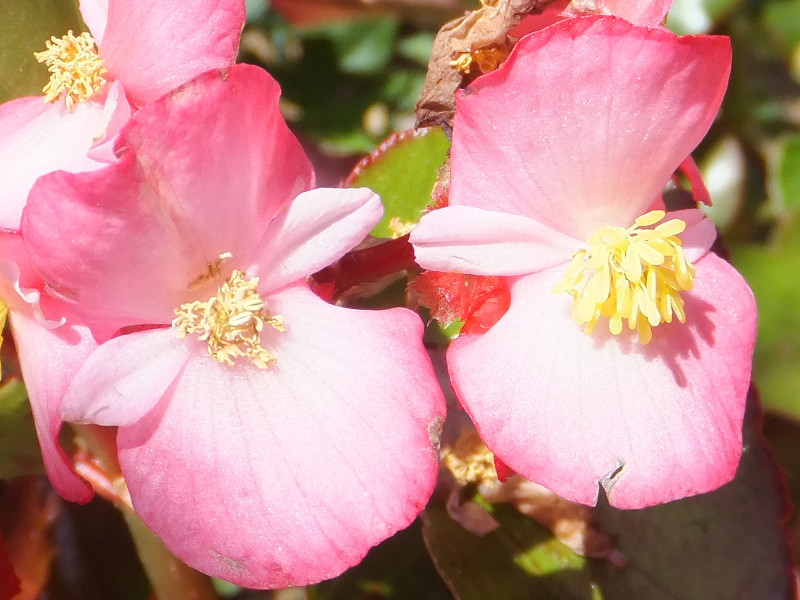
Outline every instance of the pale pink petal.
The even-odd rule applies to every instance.
[[[80,0],[79,6],[82,17],[95,41],[98,46],[102,43],[107,22],[109,0]]]
[[[120,326],[140,324],[169,324],[175,316],[171,312],[182,303],[214,292],[195,284],[222,255],[233,255],[223,268],[250,258],[267,224],[284,203],[313,184],[312,167],[283,121],[277,108],[278,86],[262,69],[242,64],[225,73],[211,72],[136,113],[120,137],[118,162],[101,171],[77,176],[61,172],[40,178],[32,190],[24,218],[23,234],[31,259],[55,293],[72,302],[100,338],[108,337]]]
[[[627,225],[643,213],[681,162],[705,135],[719,107],[727,83],[731,57],[729,38],[713,36],[679,37],[663,29],[636,27],[619,18],[599,16],[567,19],[521,40],[505,64],[498,70],[480,78],[458,96],[451,155],[450,205],[468,205],[527,216],[582,240],[603,225]]]
[[[207,71],[231,66],[236,59],[240,35],[245,21],[244,0],[197,0],[187,1],[141,0],[108,0],[108,19],[99,53],[113,78],[121,80],[135,104],[141,105],[150,102]]]
[[[198,345],[192,340],[179,339],[176,331],[170,328],[143,331],[119,336],[102,344],[88,359],[73,380],[63,400],[62,415],[65,421],[114,426],[123,426],[133,424],[150,411],[164,395],[189,359],[191,351]]]
[[[672,4],[673,0],[602,0],[608,14],[624,18],[634,24],[639,25],[655,27],[663,23]]]
[[[417,263],[424,268],[431,270],[456,272],[481,275],[519,275],[539,271],[560,264],[569,262],[576,251],[582,246],[581,242],[529,218],[512,214],[485,210],[468,206],[450,206],[427,213],[410,235]]]
[[[92,148],[87,153],[88,157],[99,162],[112,163],[117,159],[114,150],[117,137],[131,116],[132,112],[121,83],[117,81],[112,84],[108,91],[104,106],[104,117],[105,125],[104,129],[96,134]]]
[[[179,558],[202,571],[248,587],[273,588],[304,584],[330,578],[358,562],[369,548],[410,523],[426,503],[436,480],[438,456],[437,441],[445,404],[421,341],[422,325],[418,317],[407,310],[359,311],[331,306],[318,299],[304,285],[286,289],[268,299],[270,309],[285,316],[287,332],[262,336],[262,343],[276,353],[279,362],[264,372],[247,363],[230,368],[198,353],[162,402],[138,424],[118,430],[119,457],[135,508],[145,522]]]
[[[683,220],[686,224],[686,230],[679,236],[683,244],[683,250],[686,257],[692,263],[696,262],[707,254],[717,237],[716,225],[698,209],[687,209],[668,213],[665,220],[674,219]]]
[[[62,424],[61,415],[61,400],[73,376],[96,346],[88,329],[80,326],[67,326],[56,329],[45,327],[32,315],[23,310],[12,310],[10,314],[10,325],[19,356],[21,368],[29,397],[47,474],[55,490],[67,500],[84,503],[91,499],[92,491],[88,484],[76,474],[70,462],[58,442],[58,435]]]
[[[571,296],[551,292],[561,276],[559,268],[521,278],[512,284],[510,310],[488,333],[458,338],[449,349],[448,361],[453,387],[489,447],[513,470],[573,501],[594,505],[600,486],[604,487],[612,505],[621,508],[640,508],[715,489],[733,478],[741,452],[741,428],[756,328],[756,309],[750,289],[732,267],[711,253],[696,264],[697,274],[693,291],[685,294],[687,322],[658,325],[648,346],[642,346],[626,328],[620,336],[609,335],[606,322],[599,322],[593,334],[587,336],[571,318]]]
[[[363,240],[384,214],[380,197],[367,188],[349,189],[328,189],[320,188],[303,193],[289,203],[276,217],[267,229],[255,255],[256,268],[247,271],[253,275],[261,275],[259,289],[263,292],[278,289],[286,284],[301,280],[337,260]]]
[[[52,171],[61,169],[74,172],[93,170],[104,166],[87,157],[87,152],[93,143],[95,135],[104,129],[103,104],[92,101],[78,104],[72,112],[68,112],[63,102],[48,105],[42,97],[27,97],[8,102],[0,106],[0,162],[3,166],[3,191],[0,195],[0,228],[19,229],[20,215],[31,187],[38,177]]]

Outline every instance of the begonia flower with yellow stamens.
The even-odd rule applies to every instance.
[[[594,504],[602,486],[612,505],[623,508],[644,507],[715,489],[733,478],[742,450],[741,429],[755,337],[756,311],[752,294],[738,272],[709,250],[717,232],[697,208],[666,213],[661,191],[677,167],[705,135],[720,106],[729,75],[731,52],[728,38],[713,36],[679,37],[661,28],[639,27],[613,16],[590,16],[565,20],[522,38],[502,68],[475,81],[457,97],[451,156],[450,206],[426,214],[410,236],[420,265],[433,270],[508,277],[510,308],[487,332],[462,334],[448,349],[448,366],[454,390],[489,447],[504,464],[572,501]]]
[[[202,571],[248,587],[271,588],[302,585],[334,576],[360,561],[369,548],[412,522],[431,495],[438,469],[438,438],[445,402],[421,339],[424,325],[414,312],[401,308],[379,311],[353,310],[327,304],[311,291],[305,278],[343,256],[366,236],[383,215],[380,199],[368,189],[315,189],[311,164],[279,115],[279,86],[262,70],[246,64],[211,72],[138,111],[119,137],[117,162],[101,171],[78,174],[57,172],[37,180],[21,220],[27,250],[49,289],[83,316],[99,339],[107,339],[79,371],[64,397],[64,419],[118,426],[118,456],[135,510],[177,556]]]

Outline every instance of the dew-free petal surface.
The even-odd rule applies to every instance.
[[[582,240],[603,225],[627,225],[644,212],[675,170],[706,133],[721,103],[730,70],[731,53],[729,39],[717,36],[678,37],[666,30],[638,27],[616,17],[593,16],[567,19],[522,39],[500,69],[481,77],[458,95],[451,154],[450,205],[471,205],[530,217]]]
[[[23,377],[27,389],[47,475],[55,490],[67,500],[83,503],[88,502],[93,494],[89,485],[76,474],[58,441],[58,435],[62,424],[61,411],[61,401],[67,387],[81,365],[97,346],[87,328],[80,326],[67,326],[55,329],[43,325],[34,316],[21,309],[11,311],[9,321],[19,355]]]
[[[108,19],[100,47],[100,53],[112,78],[121,80],[134,103],[141,105],[152,101],[204,72],[231,66],[236,59],[240,35],[245,21],[245,8],[243,0],[195,0],[191,1],[137,0],[108,0]]]
[[[176,331],[170,328],[143,331],[119,336],[102,344],[85,362],[74,378],[64,397],[62,411],[63,420],[110,426],[125,426],[136,422],[155,406],[184,367],[196,345],[190,341],[179,339]]]
[[[582,243],[552,228],[544,226],[532,219],[513,214],[485,210],[469,206],[448,206],[425,214],[410,235],[410,241],[414,247],[416,262],[425,269],[481,275],[521,275],[546,269],[555,265],[569,262]]]
[[[263,371],[244,361],[230,368],[204,355],[195,355],[160,404],[140,422],[118,430],[119,457],[137,512],[177,556],[202,571],[248,587],[273,588],[305,584],[334,576],[359,561],[369,548],[410,523],[426,503],[436,480],[438,453],[435,444],[445,403],[421,343],[422,324],[416,315],[406,310],[360,311],[329,306],[299,284],[266,299],[271,311],[285,316],[287,331],[262,333],[261,342],[278,356],[278,363]]]
[[[488,333],[458,338],[448,351],[448,365],[455,391],[489,447],[513,470],[573,501],[593,505],[602,484],[612,505],[621,508],[643,507],[715,489],[733,478],[741,451],[741,426],[755,332],[756,309],[750,290],[732,267],[715,255],[709,253],[698,263],[694,290],[685,294],[687,321],[684,325],[675,322],[654,327],[652,342],[643,347],[627,329],[618,337],[607,333],[607,320],[599,321],[593,334],[587,336],[571,317],[571,296],[551,292],[562,274],[556,269],[520,278],[511,286],[511,306],[505,315]]]
[[[256,269],[252,274],[261,273],[259,288],[263,291],[276,290],[290,283],[301,280],[339,259],[363,240],[384,214],[380,197],[367,188],[347,189],[331,189],[319,188],[301,194],[291,201],[279,215],[270,223],[255,254]]]
[[[0,196],[0,228],[19,228],[21,213],[31,187],[37,178],[52,171],[61,169],[74,172],[95,170],[105,165],[86,157],[96,135],[103,131],[105,121],[103,104],[98,102],[87,102],[77,105],[72,112],[68,112],[63,102],[52,104],[46,103],[43,97],[27,97],[8,102],[0,106],[0,164],[4,165],[3,174],[3,190]]]

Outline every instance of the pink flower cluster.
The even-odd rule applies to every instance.
[[[92,494],[56,441],[62,420],[116,427],[119,460],[135,511],[178,557],[202,571],[248,587],[271,588],[305,584],[334,576],[358,562],[371,547],[409,524],[425,506],[435,485],[444,398],[422,342],[423,322],[407,308],[365,312],[327,304],[311,291],[306,279],[359,245],[383,215],[380,198],[368,189],[315,189],[313,167],[279,114],[279,85],[259,67],[233,64],[244,19],[243,1],[82,0],[81,9],[93,35],[54,38],[41,57],[54,74],[46,99],[24,98],[0,106],[0,153],[9,175],[0,213],[0,294],[7,306],[50,480],[65,498],[85,502]],[[657,26],[668,7],[662,2],[623,14],[639,24],[611,16],[552,17],[553,25],[534,24],[504,65],[459,93],[453,133],[449,206],[426,214],[410,237],[423,268],[506,278],[511,290],[509,311],[488,331],[463,334],[447,350],[451,384],[490,449],[513,470],[573,501],[594,504],[602,487],[615,507],[641,507],[711,490],[732,479],[741,451],[741,425],[754,341],[755,309],[750,291],[731,267],[709,250],[716,231],[696,208],[668,212],[661,195],[664,185],[705,134],[719,108],[731,64],[728,40],[711,36],[680,38]]]

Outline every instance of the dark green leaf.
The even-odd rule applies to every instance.
[[[490,597],[506,600],[717,600],[788,599],[793,597],[789,553],[783,525],[787,507],[780,478],[760,433],[760,410],[754,397],[750,399],[745,428],[745,450],[735,481],[714,492],[651,508],[631,511],[614,510],[602,499],[593,514],[601,530],[612,535],[627,564],[622,568],[600,559],[585,559],[570,551],[541,526],[506,506],[496,506],[493,514],[502,528],[480,538],[468,532],[449,517],[442,505],[431,505],[424,514],[425,536],[435,564],[458,600],[483,600]]]
[[[39,474],[44,472],[38,439],[35,429],[26,391],[24,386],[18,379],[9,379],[0,386],[0,478],[10,478],[24,475]]]

